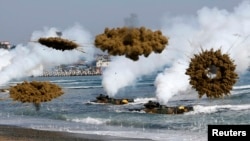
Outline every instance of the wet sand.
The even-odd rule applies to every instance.
[[[130,138],[126,138],[113,136],[99,135],[85,134],[71,133],[67,132],[51,131],[38,130],[26,128],[15,126],[4,125],[0,125],[0,141],[150,141],[150,139]]]

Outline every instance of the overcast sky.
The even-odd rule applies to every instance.
[[[81,25],[86,30],[90,32],[92,36],[94,36],[103,32],[105,27],[120,27],[125,25],[125,19],[131,16],[131,14],[136,14],[138,21],[138,25],[144,26],[155,29],[160,29],[162,24],[163,17],[170,16],[196,15],[197,11],[198,10],[204,7],[224,9],[232,11],[234,7],[238,5],[242,0],[0,0],[0,41],[9,41],[13,44],[17,44],[22,43],[27,44],[33,31],[41,30],[45,27],[55,27],[61,29],[69,28],[77,23]]]

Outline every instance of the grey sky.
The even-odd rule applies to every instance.
[[[7,40],[14,44],[27,43],[33,31],[37,30],[41,30],[45,27],[56,27],[60,29],[64,29],[72,26],[76,23],[79,23],[84,29],[88,31],[94,36],[103,32],[105,27],[119,27],[124,26],[124,20],[129,17],[132,13],[137,15],[139,24],[147,27],[156,29],[161,27],[161,20],[166,15],[175,16],[180,15],[195,15],[198,10],[204,7],[216,7],[222,9],[226,9],[230,11],[242,1],[240,0],[0,0],[0,41]]]

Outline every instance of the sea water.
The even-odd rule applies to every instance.
[[[52,100],[52,101],[41,104],[40,111],[36,111],[34,106],[29,103],[22,103],[13,101],[9,97],[8,92],[1,92],[0,95],[0,124],[13,125],[43,130],[63,131],[68,132],[118,136],[123,137],[128,137],[145,138],[160,141],[170,140],[173,141],[189,141],[187,140],[198,141],[207,140],[207,126],[210,124],[250,124],[250,72],[241,76],[234,86],[230,96],[227,96],[221,99],[213,99],[203,98],[199,99],[197,92],[193,91],[182,94],[178,94],[172,97],[169,101],[169,105],[173,106],[184,105],[190,105],[194,106],[194,111],[179,115],[151,114],[143,112],[132,112],[128,109],[137,108],[142,108],[143,104],[151,100],[156,100],[155,95],[155,89],[154,82],[156,75],[148,75],[138,80],[134,86],[129,86],[121,89],[115,98],[133,98],[136,102],[124,105],[97,104],[92,102],[100,93],[105,94],[102,84],[102,76],[83,76],[61,77],[30,77],[19,80],[13,80],[6,84],[3,88],[15,85],[25,80],[30,81],[34,80],[39,81],[49,81],[58,84],[63,88],[64,94],[58,98]]]

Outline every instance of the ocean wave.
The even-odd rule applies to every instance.
[[[242,105],[218,105],[208,106],[196,105],[192,108],[194,108],[194,111],[188,112],[184,114],[196,114],[203,113],[207,114],[214,113],[222,111],[228,111],[226,110],[237,111],[246,110],[250,109],[250,104],[246,104]]]
[[[233,90],[246,89],[250,89],[250,85],[242,85],[240,86],[235,86],[234,85]]]
[[[133,111],[125,110],[115,110],[116,113],[136,113],[143,114],[147,113],[143,110],[133,110],[135,111],[131,110]]]
[[[72,89],[88,89],[97,88],[101,88],[103,87],[99,85],[97,86],[66,86],[63,88]]]
[[[154,86],[154,83],[150,82],[140,82],[134,85],[139,86],[146,86],[144,85],[149,86]]]
[[[156,98],[154,97],[146,98],[148,97],[144,98],[135,98],[133,103],[129,103],[132,104],[143,104],[148,102],[149,101],[156,101]]]
[[[237,95],[246,94],[250,93],[250,89],[242,89],[244,90],[232,91],[231,94],[233,95]]]
[[[100,103],[89,101],[88,101],[83,104],[96,105],[103,105],[107,103]]]
[[[104,124],[110,121],[109,119],[105,119],[97,118],[88,117],[86,118],[81,118],[67,119],[69,121],[81,123],[92,124],[97,125]]]
[[[77,80],[72,80],[66,79],[63,79],[59,80],[52,80],[49,82],[58,83],[63,83],[68,82],[66,83],[71,82],[77,82]]]

